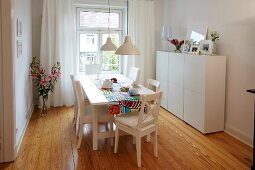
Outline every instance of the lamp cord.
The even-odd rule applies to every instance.
[[[108,35],[110,38],[110,27],[109,29],[110,25],[110,12],[111,14],[110,7],[110,0],[108,0],[108,6],[109,8],[108,13],[109,11],[108,18]]]
[[[127,36],[128,34],[129,30],[128,32],[129,26],[128,25],[129,19],[129,15],[128,17],[129,11],[129,0],[127,0]]]

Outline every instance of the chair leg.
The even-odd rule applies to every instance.
[[[154,148],[154,156],[157,157],[158,157],[158,149],[157,145],[158,145],[157,135],[158,135],[157,131],[153,132],[153,134],[154,138],[153,136],[154,142],[153,141]]]
[[[73,124],[76,125],[76,111],[74,107],[74,113]]]
[[[83,125],[80,125],[79,134],[78,140],[78,144],[77,148],[79,149],[81,145],[82,138],[83,134]]]
[[[115,140],[114,153],[117,153],[119,140],[119,130],[117,126],[116,125],[115,134]]]
[[[146,137],[146,142],[150,142],[150,135],[149,133]]]
[[[113,132],[113,122],[110,122],[110,132]],[[114,138],[112,136],[110,140],[111,140],[111,146],[113,146],[113,144],[114,140],[113,142]]]
[[[76,137],[78,137],[80,128],[79,125],[80,125],[77,121],[76,123],[76,130],[75,128],[76,132]]]
[[[74,104],[74,123],[76,126],[77,122],[77,117],[78,113],[77,115],[78,109],[76,105],[77,104]]]
[[[133,144],[136,144],[136,138],[137,137],[133,136]]]
[[[141,167],[141,137],[140,136],[136,136],[136,147],[137,157],[137,161],[138,167]]]

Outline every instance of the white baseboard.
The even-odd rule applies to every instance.
[[[225,129],[224,131],[235,138],[250,146],[251,147],[253,147],[253,136],[247,135],[249,134],[244,133],[237,129],[225,123]]]
[[[35,107],[34,102],[30,107],[29,112],[27,113],[29,113],[27,121],[25,127],[23,131],[20,139],[18,143],[19,144],[15,146],[15,156],[14,154],[15,158],[15,160],[17,156],[22,142],[26,131],[28,125],[30,121],[30,119]]]

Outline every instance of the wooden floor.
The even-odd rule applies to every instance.
[[[99,140],[99,151],[92,151],[92,130],[89,124],[84,129],[84,134],[82,144],[80,151],[76,149],[77,140],[74,134],[73,115],[73,107],[69,108],[51,108],[46,118],[41,116],[38,110],[33,113],[18,155],[16,161],[12,163],[0,164],[0,169],[11,169],[32,170],[41,169],[50,170],[59,169],[63,170],[82,169],[137,169],[135,145],[132,144],[132,138],[129,136],[120,137],[119,149],[117,154],[113,154],[113,148],[110,144],[110,140]],[[234,138],[223,132],[214,134],[204,135],[194,129],[163,109],[161,108],[159,120],[159,133],[158,142],[159,158],[153,156],[153,143],[142,142],[142,169],[221,169],[250,169],[252,162],[252,149]],[[103,125],[99,127],[103,130]]]

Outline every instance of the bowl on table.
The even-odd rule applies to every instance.
[[[121,87],[120,90],[122,92],[128,92],[129,91],[129,87]]]

